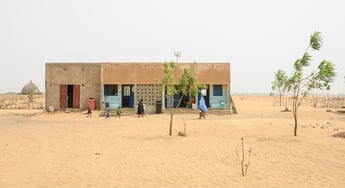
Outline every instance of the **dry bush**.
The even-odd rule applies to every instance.
[[[345,132],[341,132],[334,134],[333,137],[336,137],[345,138]]]

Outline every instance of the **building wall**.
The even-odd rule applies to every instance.
[[[163,63],[103,63],[102,66],[103,84],[109,84],[114,83],[123,84],[127,84],[131,83],[136,84],[154,84],[154,79],[157,78],[162,79],[164,76],[164,68]],[[197,80],[201,83],[208,84],[230,84],[230,63],[196,63],[195,72],[195,76]],[[178,63],[182,68],[190,65],[190,63]],[[176,76],[178,79],[182,73],[182,70]]]
[[[96,109],[100,109],[100,105],[99,101],[101,100],[100,92],[101,94],[101,86],[100,82],[101,78],[100,74],[101,64],[95,63],[46,63],[46,81],[45,85],[46,89],[46,109],[50,106],[59,107],[60,95],[60,85],[80,85],[80,109],[86,109],[88,106],[88,99],[93,97],[96,101]]]
[[[222,85],[222,96],[214,96],[214,88],[213,86],[215,85],[210,85],[210,107],[213,108],[220,108],[222,107],[221,103],[229,104],[228,103],[228,99],[229,93],[227,89],[227,85]]]
[[[195,71],[195,76],[200,83],[207,84],[209,84],[230,85],[230,63],[197,63],[196,66],[197,64]]]
[[[157,79],[162,79],[164,76],[164,68],[163,63],[46,63],[46,107],[52,105],[58,108],[59,104],[59,92],[61,84],[73,85],[78,84],[81,86],[80,101],[80,109],[86,109],[88,106],[88,98],[96,98],[96,109],[100,109],[104,106],[103,102],[106,100],[104,96],[104,84],[114,84],[118,85],[119,94],[121,91],[121,86],[130,84],[134,86],[134,97],[135,105],[142,96],[138,96],[144,94],[147,90],[137,91],[140,87],[149,84],[156,84],[154,80]],[[230,94],[230,63],[196,63],[195,71],[194,75],[199,82],[205,84],[212,86],[214,84],[223,85],[224,96],[215,98],[210,95],[210,102],[214,104],[219,103],[219,100],[226,100],[228,95]],[[151,101],[146,95],[148,105],[147,108],[155,110],[155,103],[157,96],[153,97]],[[192,63],[177,63],[183,68],[188,66]],[[181,71],[174,76],[178,79],[183,72]],[[164,94],[160,97],[164,100]]]

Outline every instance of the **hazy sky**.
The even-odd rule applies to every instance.
[[[324,44],[320,51],[312,51],[313,61],[310,70],[316,69],[317,65],[324,59],[334,62],[338,75],[330,93],[345,93],[345,0],[291,0],[287,1],[269,0],[127,0],[0,0],[0,48],[1,80],[0,93],[12,91],[20,92],[23,86],[31,80],[43,91],[45,82],[45,62],[161,62],[173,60],[173,50],[181,51],[181,61],[186,62],[192,61],[201,62],[231,62],[231,83],[232,93],[245,92],[270,92],[275,70],[282,69],[290,74],[294,62],[303,54],[308,44],[310,34],[316,31],[320,31],[324,37]]]

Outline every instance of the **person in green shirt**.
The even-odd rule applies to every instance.
[[[120,106],[119,105],[116,111],[116,116],[120,118],[122,111]]]

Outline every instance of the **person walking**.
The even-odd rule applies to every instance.
[[[138,107],[137,112],[139,118],[140,116],[143,117],[145,113],[143,101],[143,99],[140,99],[139,104],[138,102]]]

